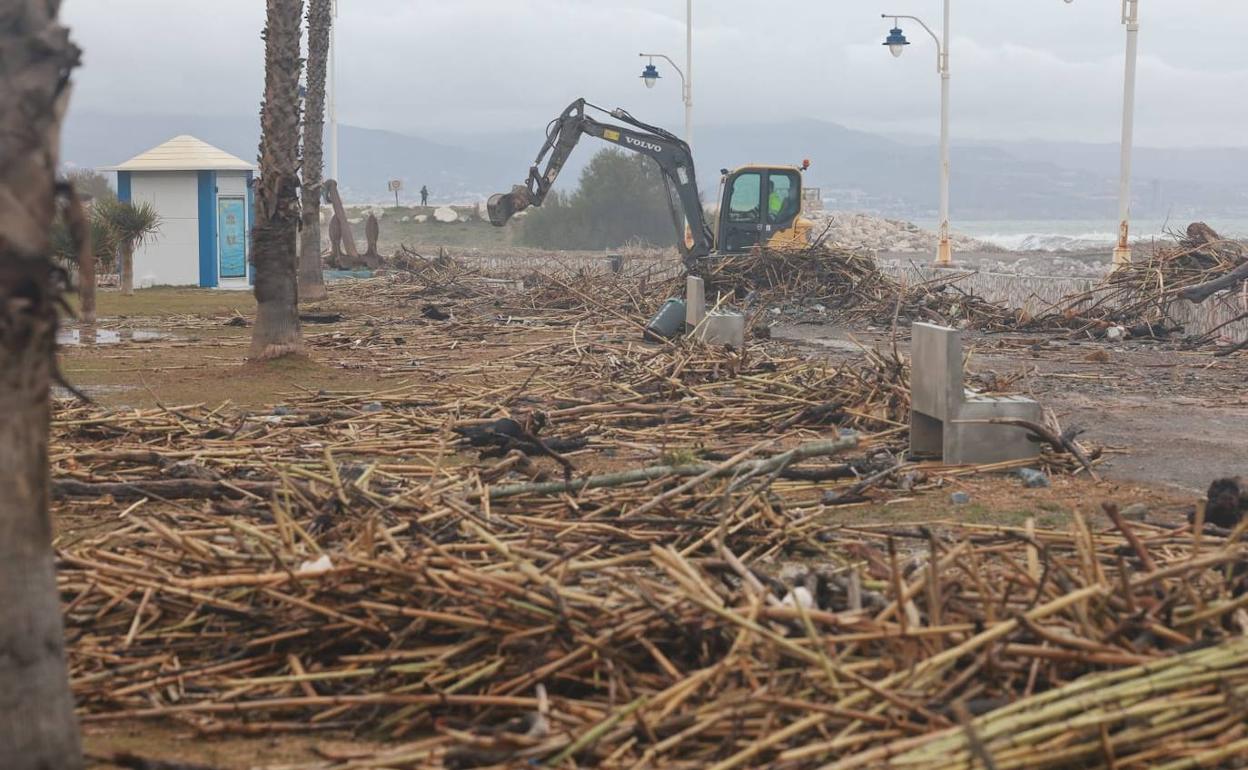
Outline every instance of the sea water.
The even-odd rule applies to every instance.
[[[954,220],[951,225],[954,231],[1012,251],[1072,251],[1113,248],[1117,240],[1117,223],[1111,220]],[[1131,239],[1133,243],[1170,239],[1172,234],[1180,234],[1187,228],[1189,221],[1145,219],[1132,221]],[[1248,239],[1248,218],[1213,218],[1205,220],[1215,231],[1227,238]],[[933,220],[916,220],[916,225],[935,232],[939,224]]]

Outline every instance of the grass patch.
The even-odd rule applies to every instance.
[[[957,518],[963,521],[969,523],[1011,527],[1023,527],[1028,519],[1035,517],[1038,524],[1043,518],[1030,508],[1001,510],[982,505],[973,504],[963,507],[965,513]],[[1050,515],[1046,518],[1057,518]]]
[[[202,403],[214,405],[228,400],[243,406],[259,406],[279,402],[304,390],[372,390],[395,385],[393,380],[384,380],[370,370],[349,370],[306,356],[295,356],[259,363],[246,362],[251,328],[223,327],[205,330],[189,330],[188,337],[150,343],[89,346],[66,346],[61,353],[61,366],[66,378],[104,405],[145,407],[161,403],[167,405]],[[162,330],[178,335],[177,327]]]
[[[254,315],[256,303],[251,291],[226,291],[181,287],[159,287],[147,289],[136,289],[132,296],[123,296],[119,290],[101,289],[97,294],[97,315],[99,319],[132,317],[161,318],[182,315],[195,315],[207,317],[227,317],[240,313],[244,315]],[[76,295],[71,299],[76,307]]]

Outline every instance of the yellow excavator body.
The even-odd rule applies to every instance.
[[[789,165],[749,164],[721,171],[719,205],[715,223],[716,249],[719,253],[741,253],[757,247],[776,248],[800,248],[809,244],[814,224],[803,216],[802,174],[809,165],[808,161],[799,166]]]
[[[502,227],[511,217],[531,206],[540,206],[582,136],[593,136],[654,159],[664,177],[686,269],[695,270],[699,260],[718,254],[745,253],[758,248],[802,247],[808,243],[814,224],[802,216],[803,192],[802,173],[811,165],[805,160],[800,166],[752,164],[721,171],[718,213],[713,227],[708,220],[697,182],[691,150],[686,142],[664,129],[639,121],[622,108],[606,111],[579,98],[548,126],[546,139],[523,184],[514,186],[510,192],[493,194],[487,203],[490,222]],[[606,123],[588,114],[587,110],[606,114],[620,123]]]

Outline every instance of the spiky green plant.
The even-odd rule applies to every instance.
[[[93,213],[89,220],[90,232],[92,243],[92,251],[98,263],[111,272],[114,268],[120,243],[117,234],[110,224],[97,213]]]
[[[119,247],[118,238],[111,226],[99,213],[93,212],[88,220],[92,251],[98,263],[111,271]],[[51,238],[51,254],[59,260],[69,264],[78,262],[79,255],[68,226],[63,217],[58,217],[54,222]]]
[[[121,255],[120,280],[123,294],[129,295],[133,293],[133,257],[135,249],[153,237],[159,230],[162,224],[162,219],[157,209],[149,203],[143,202],[138,203],[119,201],[112,201],[96,207],[97,216],[105,222],[115,235]]]

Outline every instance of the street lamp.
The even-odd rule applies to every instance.
[[[653,88],[660,76],[657,69],[653,63],[653,58],[660,58],[668,62],[677,72],[681,79],[682,85],[682,100],[685,106],[685,140],[686,144],[692,145],[692,112],[693,108],[692,67],[692,0],[686,0],[686,65],[683,71],[671,58],[663,54],[640,53],[641,57],[648,58],[650,62],[643,71],[642,78],[647,88]]]
[[[1138,0],[1121,0],[1121,23],[1126,27],[1127,35],[1125,63],[1122,133],[1120,149],[1119,225],[1118,240],[1113,252],[1112,263],[1116,269],[1131,262],[1133,254],[1129,243],[1131,182],[1134,110],[1138,53],[1138,35],[1140,27],[1138,9]],[[1075,0],[1064,0],[1069,4]]]
[[[894,27],[890,32],[884,44],[889,47],[890,51],[894,57],[900,57],[903,53],[906,46],[911,45],[900,28]]]
[[[1139,29],[1138,0],[1122,0],[1122,14],[1121,19],[1127,30],[1127,37],[1124,85],[1123,117],[1121,147],[1119,203],[1119,239],[1113,253],[1113,265],[1118,266],[1130,264],[1132,256],[1129,240],[1129,230],[1134,109]]]
[[[657,79],[661,78],[656,66],[652,63],[646,65],[641,76],[647,88],[653,88]]]
[[[899,20],[904,18],[918,23],[935,41],[937,52],[937,70],[941,80],[940,196],[940,212],[939,241],[935,267],[952,267],[952,249],[950,239],[949,212],[949,189],[950,171],[949,108],[950,78],[949,55],[950,0],[944,0],[944,12],[943,41],[920,18],[913,16],[882,13],[881,18],[893,18],[894,26],[884,43],[895,57],[900,57],[909,43],[899,25]]]
[[[665,60],[673,67],[680,77],[682,85],[682,100],[685,106],[685,142],[691,145],[692,131],[692,103],[691,86],[685,74],[670,57],[662,54],[643,53],[639,56],[650,58],[651,62],[645,67],[641,76],[647,88],[653,88],[657,80],[661,77],[657,68],[653,63],[653,58],[660,58]]]

